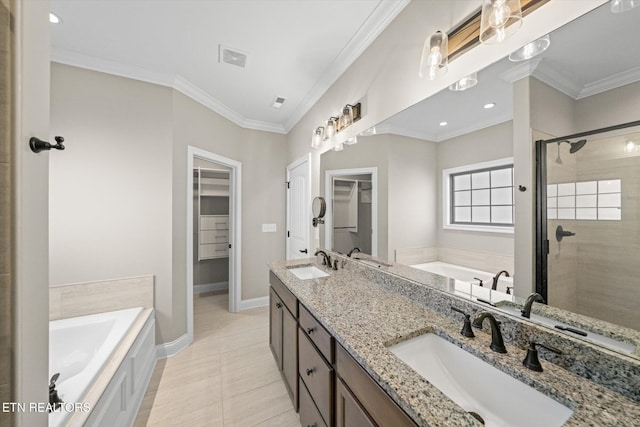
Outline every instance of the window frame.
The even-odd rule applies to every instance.
[[[443,169],[442,174],[442,185],[443,207],[442,211],[443,217],[443,229],[499,233],[514,234],[514,225],[480,223],[456,223],[452,222],[453,210],[453,206],[451,182],[452,176],[483,171],[488,171],[507,168],[509,167],[513,169],[513,157],[510,157],[486,162],[465,165],[453,168]],[[513,218],[515,223],[515,191],[511,202],[514,207]],[[515,188],[515,183],[512,181],[512,187]],[[515,177],[512,172],[512,179]]]

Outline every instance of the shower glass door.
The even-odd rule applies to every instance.
[[[640,328],[640,250],[640,121],[600,130],[537,142],[537,270],[536,291],[541,293],[549,305],[634,329]]]

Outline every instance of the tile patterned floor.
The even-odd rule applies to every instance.
[[[135,427],[150,426],[212,427],[217,426],[247,426],[300,427],[299,417],[294,410],[268,345],[268,306],[238,313],[228,313],[228,294],[208,294],[203,296],[194,296],[194,343],[175,357],[158,361],[157,365],[135,422]]]

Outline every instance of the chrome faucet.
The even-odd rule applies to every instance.
[[[529,318],[530,318],[530,315],[533,302],[545,303],[545,302],[542,296],[538,293],[533,293],[528,296],[526,300],[523,308],[521,312],[522,317]]]
[[[509,273],[505,270],[503,270],[499,272],[493,277],[492,287],[491,289],[493,290],[497,290],[497,286],[498,282],[500,276],[504,273],[505,277],[510,277]]]
[[[496,352],[501,353],[507,353],[503,340],[499,325],[500,324],[491,313],[487,312],[481,312],[476,317],[473,322],[473,326],[477,328],[482,328],[482,324],[485,318],[488,318],[490,323],[492,334],[492,341],[490,345],[490,349]]]
[[[347,253],[347,257],[351,257],[354,252],[361,252],[360,248],[356,247],[355,246],[352,250]]]
[[[330,256],[324,251],[319,249],[315,252],[314,256],[318,256],[320,253],[323,257],[323,261],[322,265],[325,265],[331,267],[332,265]]]

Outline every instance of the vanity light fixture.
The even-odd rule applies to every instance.
[[[318,148],[322,142],[323,141],[324,131],[324,127],[320,126],[313,133],[311,146],[314,148]]]
[[[475,86],[478,82],[477,73],[475,72],[461,79],[454,83],[449,86],[449,90],[454,91],[463,91],[471,88]]]
[[[353,106],[349,104],[348,104],[343,108],[339,123],[340,125],[340,129],[346,128],[346,127],[350,126],[353,122]]]
[[[497,104],[493,102],[489,102],[491,103],[488,103],[484,105],[483,106],[484,109],[490,109],[495,107],[496,105]]]
[[[61,18],[54,13],[50,11],[49,16],[49,22],[53,24],[57,24],[62,23],[62,22]]]
[[[324,136],[324,140],[330,139],[330,138],[334,136],[337,130],[337,124],[338,118],[332,116],[327,122]]]
[[[522,26],[522,13],[520,0],[483,0],[481,12],[480,35],[480,42],[484,44],[493,44],[500,43],[515,33]]]
[[[439,75],[446,74],[448,62],[448,36],[440,31],[438,31],[426,40],[423,49],[419,72],[419,77],[422,78],[426,77],[430,80],[435,80]]]
[[[625,12],[636,7],[640,6],[640,0],[611,0],[611,12],[618,13]]]
[[[536,40],[525,45],[519,49],[513,52],[509,56],[509,60],[513,62],[518,62],[527,60],[532,58],[542,53],[547,50],[550,45],[550,38],[549,34],[548,34]]]

